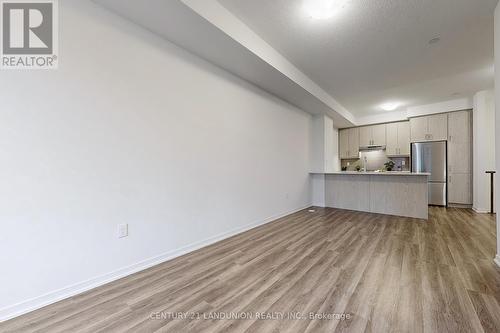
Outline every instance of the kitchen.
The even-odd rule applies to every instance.
[[[318,184],[318,179],[322,179],[319,192],[324,191],[324,205],[328,207],[417,218],[428,219],[428,205],[467,208],[472,208],[472,110],[467,110],[457,111],[412,117],[407,121],[391,122],[366,126],[346,128],[324,137],[338,136],[338,148],[341,171],[313,172],[317,181],[312,184]],[[328,118],[324,117],[317,120],[325,124],[325,131],[330,131]],[[326,162],[325,168],[330,168]]]

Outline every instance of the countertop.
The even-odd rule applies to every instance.
[[[395,171],[377,172],[371,171],[365,172],[359,171],[361,172],[353,171],[340,171],[338,172],[334,172],[322,173],[320,174],[329,175],[377,175],[384,176],[428,176],[431,174],[429,173],[417,173],[406,171]]]

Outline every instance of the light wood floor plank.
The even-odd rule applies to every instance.
[[[315,212],[301,211],[143,271],[0,324],[0,332],[248,332],[500,332],[500,269],[491,261],[496,252],[495,220],[493,215],[478,214],[466,209],[430,207],[429,221],[327,208],[315,208]],[[213,316],[220,313],[254,315],[245,319],[218,319]],[[321,319],[318,315],[346,314],[349,319],[335,318]],[[256,313],[279,316],[267,320],[256,318]],[[187,314],[184,318],[168,315],[176,312]],[[282,320],[278,314],[296,317]],[[163,318],[152,318],[156,313]]]

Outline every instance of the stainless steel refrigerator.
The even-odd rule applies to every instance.
[[[438,142],[412,143],[411,148],[411,164],[412,172],[427,172],[431,173],[428,181],[429,205],[447,206],[447,145],[446,141],[440,141]]]

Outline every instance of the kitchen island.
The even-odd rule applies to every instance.
[[[428,179],[429,173],[389,172],[331,172],[333,173],[316,174],[316,176],[324,177],[324,203],[326,207],[393,215],[424,219],[428,219]]]

